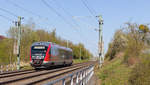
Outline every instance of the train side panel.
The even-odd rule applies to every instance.
[[[54,45],[55,46],[52,46],[51,50],[52,48],[51,53],[51,61],[55,63],[55,65],[59,65],[68,64],[72,63],[72,57],[70,56],[68,51],[64,49],[58,47]],[[70,54],[71,54],[71,53],[70,52]]]

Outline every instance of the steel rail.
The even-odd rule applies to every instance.
[[[14,76],[25,74],[32,73],[36,72],[36,70],[28,70],[30,71],[26,71],[20,72],[19,73],[17,72],[18,73],[9,74],[5,75],[7,74],[4,75],[1,75],[0,78],[2,78]]]
[[[28,71],[35,70],[33,69],[29,69],[27,70],[23,70],[11,71],[4,72],[0,73],[0,75],[10,74],[15,73]]]
[[[12,71],[8,71],[0,73],[0,75],[4,75],[16,73],[29,71],[34,70],[36,69],[28,69],[26,70],[20,70]],[[77,63],[75,64],[79,64],[81,63]],[[74,64],[73,63],[73,65],[74,65]]]
[[[42,81],[46,81],[46,80],[54,78],[58,76],[64,75],[65,74],[79,69],[84,68],[89,65],[86,64],[84,65],[82,65],[78,67],[74,68],[66,69],[68,70],[63,72],[63,70],[61,73],[57,73],[54,75],[44,78],[30,82],[25,85],[30,85],[39,83],[40,82],[41,84]]]
[[[31,69],[30,70],[26,70],[18,71],[8,72],[7,74],[7,72],[3,74],[1,74],[0,78],[2,78],[14,76],[25,74],[37,72],[45,70],[43,69],[37,70]],[[55,69],[57,69],[62,68],[57,66],[57,68],[55,65],[55,68],[51,68],[50,70]],[[73,64],[73,65],[82,64],[80,63],[75,63],[77,64]]]
[[[0,84],[4,84],[11,83],[23,80],[30,78],[37,77],[38,76],[45,75],[51,73],[52,73],[63,70],[70,68],[76,67],[77,66],[81,64],[82,65],[84,63],[78,63],[80,64],[76,64],[70,67],[66,67],[58,69],[54,69],[43,73],[36,74],[36,73],[32,75],[23,77],[22,78],[18,78],[6,81],[4,81],[0,82]],[[8,78],[9,78],[9,77],[8,76]]]
[[[74,85],[73,82],[73,81],[75,77],[74,75],[76,75],[76,80],[77,78],[78,73],[79,74],[82,74],[84,72],[84,76],[83,80],[81,80],[77,83],[76,81],[77,85],[81,83],[81,81],[85,80],[88,75],[89,77],[89,74],[92,73],[93,69],[89,71],[89,73],[87,75],[85,72],[86,71],[90,68],[94,66],[95,65],[90,65],[90,66],[83,68],[77,71],[73,72],[72,73],[65,76],[57,79],[53,81],[50,81],[50,82],[43,85],[53,85],[61,81],[64,81],[62,82],[66,81],[67,82],[66,83],[70,81],[70,83],[73,83],[70,85]],[[69,78],[70,76],[70,80],[68,81],[65,80],[67,79],[65,78]],[[83,78],[83,75],[82,76]],[[82,73],[81,73],[81,72],[82,72]]]

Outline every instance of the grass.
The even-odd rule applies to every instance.
[[[20,65],[20,69],[22,70],[33,69],[33,67],[30,67],[32,66],[28,63],[30,62],[21,62]],[[13,68],[13,70],[17,70],[17,66],[14,62],[14,65],[12,67],[9,63],[7,68],[7,65],[3,65],[3,66],[2,70],[5,71],[8,69],[10,72]],[[85,60],[75,59],[74,58],[73,63],[78,63],[87,62],[89,60]],[[0,68],[1,70],[1,66]]]
[[[100,69],[99,70],[97,73],[97,74],[101,80],[101,85],[128,85],[128,79],[130,75],[131,69],[132,68],[130,68],[124,64],[122,63],[122,59],[119,59],[117,58],[111,61],[106,64]]]
[[[73,63],[81,63],[89,61],[88,59],[84,60],[77,59],[73,59]]]
[[[0,70],[4,71],[8,71],[6,70],[11,71],[13,70],[13,71],[17,70],[17,64],[16,63],[12,63],[14,64],[3,65],[2,70],[0,66]],[[26,62],[20,62],[20,70],[22,70],[33,69],[28,62],[24,63]]]
[[[26,66],[21,66],[21,70],[33,69],[34,68],[29,65],[24,65]]]

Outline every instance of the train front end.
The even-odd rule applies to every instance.
[[[37,42],[39,43],[35,43],[31,46],[30,55],[30,63],[32,67],[37,68],[42,68],[46,67],[46,62],[49,62],[50,61],[49,57],[50,57],[49,53],[50,49],[50,45],[48,44],[43,43],[41,42]]]

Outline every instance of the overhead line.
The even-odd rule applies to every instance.
[[[89,7],[84,0],[81,0],[81,1],[91,14],[94,18],[95,16],[93,12]],[[97,20],[96,17],[95,19]]]
[[[56,1],[55,1],[58,5],[67,15],[72,17],[72,15],[67,11]],[[75,31],[78,33],[79,33],[80,37],[84,38],[83,37],[80,33],[81,32],[77,32],[78,30]],[[74,22],[74,24],[78,26],[79,28],[80,26],[72,19]],[[53,8],[56,14],[56,11],[59,15],[59,13]],[[47,4],[48,5],[50,4],[46,3],[45,2],[45,6]],[[61,13],[60,15],[57,16],[61,17]],[[43,0],[43,1],[47,2],[44,0]],[[52,8],[51,5],[50,7]],[[87,39],[87,38],[86,37],[86,39]]]
[[[65,23],[74,28],[74,25],[73,25],[69,22],[58,12],[51,6],[44,0],[41,0],[47,7],[57,14],[57,16],[58,16],[62,19],[63,19]],[[64,9],[64,8],[59,5],[65,12],[67,15],[71,16],[71,14]],[[79,36],[83,38],[83,36],[79,33],[81,32],[77,32],[79,31],[75,29],[75,30],[79,35]],[[76,28],[76,27],[75,26],[75,28]]]
[[[53,0],[54,2],[58,4],[58,5],[68,16],[73,17],[73,15],[67,11],[66,11],[64,7],[62,7],[60,3],[55,0]],[[76,26],[80,27],[79,24],[78,24],[74,21],[75,20],[71,18],[71,19]]]
[[[92,8],[94,7],[89,7],[91,8],[91,12],[92,10],[96,15],[96,11]],[[87,0],[84,1],[89,5]]]
[[[8,16],[0,15],[0,17],[2,17],[8,20],[9,21],[13,21],[13,20],[7,17]]]
[[[69,22],[58,12],[51,6],[44,0],[41,0],[48,8],[57,14],[57,16],[58,16],[67,24],[71,27],[76,29],[76,27],[73,26],[75,25],[73,25]],[[80,33],[79,32],[79,36],[82,37]],[[78,31],[76,30],[75,31],[78,33]]]
[[[75,25],[81,29],[80,25],[77,23],[76,22],[74,19],[71,18],[73,17],[72,14],[65,10],[65,8],[61,6],[61,4],[55,0],[54,0],[55,2],[56,3],[57,3],[60,8],[69,16],[70,16],[72,21],[74,24]],[[80,37],[84,39],[82,35],[79,31],[78,29],[75,29],[77,33],[78,33]]]
[[[0,9],[0,10],[9,14],[15,17],[19,17],[17,15],[5,9],[1,8]]]
[[[76,22],[74,19],[71,18],[73,17],[72,14],[65,10],[65,8],[61,6],[61,4],[55,0],[54,0],[55,2],[56,3],[57,3],[60,8],[69,16],[70,16],[72,21],[74,24],[75,25],[80,28],[81,28],[79,24],[77,23]],[[80,32],[79,35],[81,36]],[[79,30],[75,29],[76,30],[78,31]]]
[[[11,0],[7,0],[9,3],[16,7],[21,9],[27,13],[31,14],[40,18],[42,18],[42,16],[33,12],[33,11],[27,9],[22,6],[21,6],[16,3],[15,3]],[[53,27],[56,27],[51,23],[50,25]],[[49,18],[43,17],[43,19],[47,19]],[[49,26],[49,23],[45,23],[48,24]]]
[[[46,6],[56,14],[58,15],[56,16],[58,16],[67,24],[72,27],[74,26],[71,24],[69,23],[71,22],[69,22],[59,13],[51,6],[44,0],[41,0]]]
[[[81,29],[80,25],[77,23],[76,22],[72,17],[73,17],[72,14],[65,10],[65,8],[61,6],[61,4],[55,0],[53,0],[54,2],[58,4],[58,5],[67,15],[71,17],[71,19],[74,24],[75,25]],[[82,35],[77,28],[76,30],[75,28],[76,31],[79,35],[81,37],[84,39]],[[87,38],[86,39],[87,41]]]
[[[28,10],[21,6],[17,4],[10,0],[7,0],[7,1],[16,7],[17,7],[25,11],[26,12],[36,16],[41,17],[41,16],[29,10]]]
[[[72,14],[67,11],[62,7],[60,3],[59,4],[56,0],[52,0],[56,2],[54,3],[57,3],[60,8],[69,16],[73,17]],[[73,18],[72,20],[74,23],[74,24],[80,28],[81,28],[80,25],[77,25],[79,24],[75,22]],[[77,32],[78,30],[75,31],[80,35],[80,37],[84,38],[83,37],[80,33],[81,32]],[[46,2],[47,1],[45,1],[45,2]],[[57,11],[56,10],[56,12],[57,12]],[[86,37],[86,39],[87,39],[87,38]],[[43,0],[43,1],[44,1],[44,0]]]

